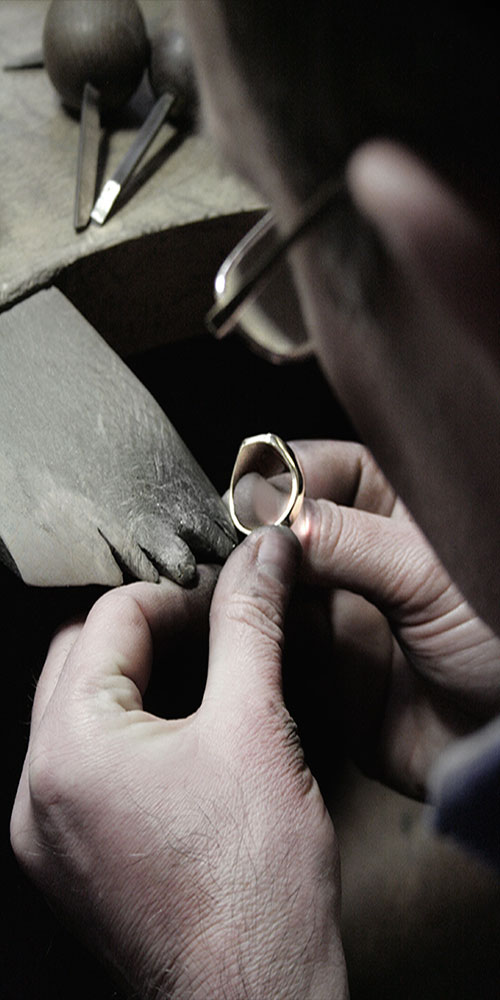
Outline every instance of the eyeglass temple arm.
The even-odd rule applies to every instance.
[[[281,237],[273,248],[267,252],[263,259],[247,279],[226,304],[222,305],[217,303],[207,312],[206,323],[210,332],[219,338],[224,337],[233,327],[240,311],[252,294],[265,279],[268,274],[285,254],[328,209],[333,201],[346,190],[343,179],[337,179],[333,182],[330,180],[318,190],[306,204],[304,211],[296,224],[289,233]]]

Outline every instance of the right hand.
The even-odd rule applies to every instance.
[[[500,685],[498,681],[500,641],[465,601],[410,515],[363,446],[346,442],[313,441],[291,443],[304,468],[308,497],[294,529],[303,547],[302,576],[307,582],[326,589],[334,644],[335,668],[343,699],[342,709],[355,756],[364,770],[406,793],[423,798],[429,769],[441,751],[454,739],[476,729],[500,710]]]

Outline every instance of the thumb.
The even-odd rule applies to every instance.
[[[284,617],[296,574],[300,555],[300,544],[289,529],[282,527],[267,527],[254,532],[233,552],[222,570],[213,596],[210,619],[210,645],[208,677],[203,704],[204,709],[214,708],[220,718],[221,707],[226,715],[254,712],[259,702],[268,705],[273,696],[281,699],[281,663]]]

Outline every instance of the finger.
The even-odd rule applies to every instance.
[[[189,585],[196,577],[196,560],[188,544],[180,538],[176,532],[157,517],[149,515],[142,518],[136,529],[137,540],[140,547],[147,551],[149,557],[162,574],[172,580],[182,585]]]
[[[30,830],[31,814],[31,808],[29,788],[29,762],[31,750],[39,727],[52,696],[67,658],[83,626],[82,622],[75,621],[61,627],[54,636],[49,647],[46,660],[49,666],[42,671],[36,688],[31,717],[29,749],[24,762],[17,790],[12,822],[15,826],[17,831],[22,830],[26,831]]]
[[[352,442],[321,440],[290,441],[290,446],[297,456],[303,468],[306,486],[307,495],[315,499],[327,499],[346,506],[350,506],[387,516],[393,513],[396,501],[395,492],[384,476],[368,450],[360,444]]]
[[[342,716],[347,743],[357,763],[368,773],[373,772],[377,762],[373,759],[374,749],[382,721],[393,659],[394,639],[386,618],[378,609],[357,594],[338,589],[330,594],[330,609],[335,665],[335,674],[342,705]]]
[[[211,567],[200,567],[198,585],[193,589],[182,588],[170,581],[163,580],[158,584],[140,582],[108,592],[92,608],[61,669],[58,656],[48,657],[44,670],[44,684],[53,691],[49,707],[52,712],[66,712],[76,704],[94,712],[120,712],[142,708],[142,697],[149,681],[154,649],[168,646],[168,641],[184,630],[197,630],[208,617],[208,611],[217,571]]]
[[[75,621],[62,625],[52,638],[47,654],[44,667],[38,681],[32,708],[31,723],[31,733],[36,732],[48,704],[54,691],[69,654],[75,643],[83,627],[83,621]]]
[[[226,717],[230,716],[233,709],[250,713],[258,702],[268,703],[273,696],[281,697],[281,662],[284,616],[295,578],[300,555],[300,546],[288,528],[269,527],[253,532],[232,554],[221,572],[212,603],[210,625],[210,647],[208,679],[203,704],[204,710],[214,706],[219,718],[222,706]]]
[[[416,615],[420,607],[425,606],[428,614],[433,600],[438,598],[448,578],[420,531],[411,521],[396,520],[322,500],[307,500],[293,528],[303,547],[302,574],[307,581],[318,585],[342,588],[362,596],[388,614],[394,616],[409,613],[412,607]]]

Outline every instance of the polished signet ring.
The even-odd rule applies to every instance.
[[[247,535],[257,528],[266,525],[291,525],[300,511],[304,496],[304,476],[300,463],[290,447],[278,435],[266,433],[245,438],[240,446],[231,477],[229,493],[229,507],[232,520],[239,533]]]

